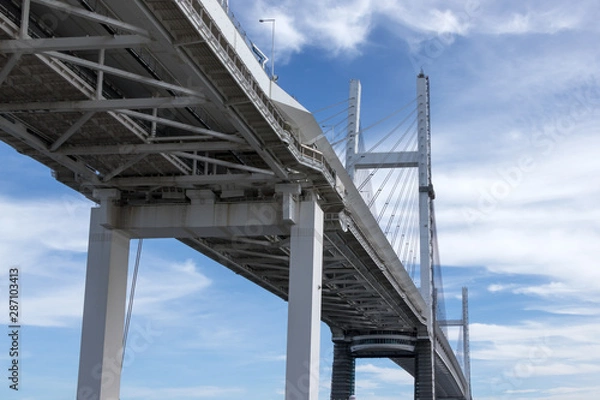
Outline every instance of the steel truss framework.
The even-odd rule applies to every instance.
[[[244,54],[252,51],[234,44],[228,37],[239,34],[221,9],[208,11],[204,3],[218,3],[213,0],[145,0],[78,2],[47,0],[0,0],[0,140],[51,168],[56,179],[99,203],[106,200],[107,189],[118,213],[151,213],[153,208],[172,207],[171,212],[187,212],[199,207],[226,208],[246,207],[248,219],[258,223],[246,223],[225,234],[201,233],[173,236],[287,301],[289,293],[291,233],[297,205],[310,196],[315,196],[324,213],[322,291],[322,319],[335,330],[358,333],[378,330],[413,331],[427,323],[426,305],[390,247],[327,141],[309,139],[322,133],[310,115],[298,105],[289,106],[270,98],[256,74]],[[454,364],[449,345],[440,338],[440,368],[451,378],[439,380],[443,395],[461,397],[465,384]],[[277,214],[280,219],[277,230],[265,230],[265,221]],[[134,228],[127,234],[136,237]]]

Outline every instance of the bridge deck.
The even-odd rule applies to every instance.
[[[94,188],[117,188],[122,192],[121,205],[125,207],[187,203],[186,190],[211,190],[217,203],[281,203],[281,194],[275,185],[300,184],[303,190],[316,191],[326,215],[322,318],[331,328],[358,333],[379,330],[414,332],[425,324],[425,303],[327,141],[321,138],[313,147],[301,144],[322,134],[312,115],[268,78],[235,27],[216,1],[98,1],[92,10],[99,19],[67,13],[33,2],[29,31],[30,38],[73,38],[64,43],[19,41],[20,1],[0,0],[0,38],[5,44],[0,54],[0,140],[53,169],[55,178],[95,201]],[[274,235],[251,231],[232,237],[184,237],[178,239],[282,298],[288,298],[289,231]],[[438,393],[443,397],[462,397],[466,384],[445,336],[437,335]],[[107,40],[100,45],[83,47],[74,38],[101,37]],[[407,359],[396,359],[397,363],[412,373],[415,366]]]

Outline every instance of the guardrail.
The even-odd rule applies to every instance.
[[[181,4],[185,4],[187,9],[196,13],[195,21],[201,23],[200,29],[209,43],[213,44],[224,62],[232,69],[232,75],[237,78],[240,85],[274,129],[282,141],[292,145],[301,157],[309,160],[308,164],[319,166],[326,178],[334,189],[336,185],[336,172],[327,161],[322,153],[316,149],[303,144],[299,140],[299,135],[295,132],[260,86],[250,70],[246,66],[235,50],[226,39],[218,25],[209,14],[199,0],[177,0]],[[240,31],[239,24],[233,19],[233,24],[243,38],[246,44],[250,49],[251,43],[244,32]],[[228,14],[230,20],[232,15]]]

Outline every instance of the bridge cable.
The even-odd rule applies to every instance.
[[[407,189],[411,186],[412,181],[412,177],[410,171],[402,171],[403,175],[407,175],[406,176],[403,183],[401,189],[396,191],[397,197],[390,217],[387,222],[385,230],[386,237],[390,234],[391,228],[394,222],[399,215],[397,214],[401,204],[405,204],[401,212],[403,214],[408,205],[408,199],[405,198]],[[395,237],[390,241],[393,247],[394,245]]]
[[[414,282],[414,270],[416,262],[416,250],[418,246],[419,239],[416,233],[418,225],[418,211],[415,210],[418,196],[408,189],[405,193],[406,195],[405,206],[399,216],[395,231],[392,238],[392,244],[394,247],[400,231],[402,232],[398,246],[396,251],[404,265],[410,273],[411,277]],[[411,171],[410,184],[406,187],[415,187],[418,175],[415,170]]]
[[[398,231],[402,232],[400,246],[404,245],[401,254],[401,258],[404,260],[408,260],[412,246],[417,240],[415,233],[415,225],[419,225],[417,223],[418,211],[409,208],[416,207],[416,202],[417,196],[413,196],[410,200],[405,211],[402,212],[399,218],[398,229],[395,233],[396,237]]]
[[[359,192],[371,179],[380,168],[383,163],[391,154],[407,135],[411,128],[415,125],[417,121],[415,119],[400,138],[395,144],[391,150],[384,158],[381,164],[375,168],[359,186],[358,188]],[[408,117],[395,127],[394,128],[391,133],[386,136],[388,136],[400,127],[406,120]],[[415,131],[414,133],[416,133],[416,129]]]
[[[400,190],[390,190],[384,206],[381,211],[377,217],[377,222],[379,223],[383,217],[384,213],[387,209],[389,205],[394,194],[402,193],[407,184],[407,179],[404,180],[403,185],[399,186],[401,180],[406,174],[407,176],[406,168],[404,168],[399,171],[398,176],[392,188],[400,188]],[[399,206],[399,200],[402,196],[396,196],[397,200],[392,214],[396,215],[395,214]],[[403,151],[407,151],[411,146],[411,142],[407,141],[406,145],[404,147]],[[389,232],[389,227],[392,221],[388,221],[388,226],[384,232]]]
[[[390,114],[373,123],[365,128],[361,129],[359,133],[363,133],[369,130],[387,120],[404,110],[417,101],[417,97],[400,108],[396,110]],[[371,151],[373,149],[371,149],[367,151]],[[416,111],[416,109],[412,112]]]
[[[403,239],[406,235],[406,230],[407,228],[403,226],[408,223],[409,219],[413,217],[411,215],[415,211],[410,207],[414,207],[414,200],[417,196],[414,194],[411,195],[410,191],[406,188],[412,187],[415,185],[417,174],[415,170],[410,170],[407,179],[408,183],[401,193],[399,197],[399,202],[405,204],[400,213],[397,217],[397,224],[394,232],[392,236],[391,244],[394,246],[397,239],[398,234],[401,230]]]
[[[347,108],[340,111],[318,122],[319,124],[320,125],[338,116],[343,113],[347,113],[350,107],[347,107]]]
[[[400,127],[414,114],[416,114],[417,110],[416,108],[412,111],[398,124],[387,134],[383,137],[374,145],[366,152],[371,152],[375,150],[378,147],[394,133]]]
[[[141,256],[143,241],[144,240],[140,238],[138,241],[136,256],[130,291],[129,300],[126,316],[125,323],[122,346],[121,370],[123,366],[128,335],[132,314],[133,304],[137,283],[139,267]]]
[[[431,201],[431,221],[433,260],[434,286],[436,285],[438,296],[438,304],[437,311],[439,320],[446,320],[445,299],[444,300],[443,280],[442,273],[439,250],[439,245],[437,233],[437,229],[434,203]],[[447,337],[447,328],[443,327],[444,332]]]
[[[399,216],[400,221],[406,220],[404,214],[408,212],[414,212],[412,206],[407,206],[411,198],[416,198],[416,192],[412,192],[407,189],[410,187],[414,187],[416,183],[417,171],[412,167],[407,174],[408,176],[404,183],[400,193],[401,193],[395,206],[392,214],[396,214],[397,211],[401,204],[405,205],[401,212]],[[415,148],[417,144],[418,139],[416,135],[412,138],[412,147]],[[411,146],[409,141],[406,148],[407,149]]]
[[[346,103],[351,99],[346,99],[341,101],[324,107],[312,112],[312,114],[314,114],[319,113],[342,104]]]

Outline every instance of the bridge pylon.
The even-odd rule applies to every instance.
[[[357,170],[378,168],[418,168],[419,229],[420,249],[420,292],[426,304],[426,325],[418,330],[415,337],[403,339],[411,341],[411,345],[402,349],[402,357],[410,356],[415,358],[414,370],[415,384],[414,398],[420,400],[436,400],[435,359],[435,311],[433,269],[433,226],[432,221],[433,209],[432,202],[435,196],[431,179],[431,146],[430,123],[429,78],[421,71],[417,77],[417,151],[381,152],[360,152],[361,131],[360,124],[361,86],[359,81],[353,79],[350,83],[346,159],[346,170],[353,181],[357,184]],[[334,336],[334,362],[333,367],[331,400],[341,399],[354,392],[354,368],[347,367],[354,364],[354,357],[358,356],[352,349],[347,340],[336,340]],[[391,333],[383,334],[387,339],[380,339],[381,332],[373,336],[373,344],[380,340],[386,340],[391,344],[387,355],[386,350],[379,350],[375,353],[379,357],[383,356],[398,357],[398,345],[396,335]]]

